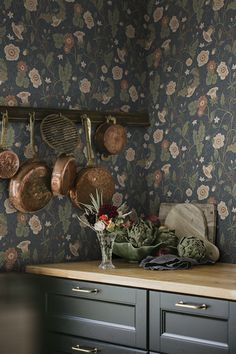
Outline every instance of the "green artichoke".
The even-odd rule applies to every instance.
[[[202,240],[192,236],[188,236],[190,237],[182,237],[177,247],[179,256],[183,257],[187,257],[199,260],[203,259],[206,255],[206,248],[204,242]]]
[[[128,236],[127,234],[128,242],[130,242],[131,243],[133,247],[137,247],[147,246],[155,244],[156,239],[158,234],[158,227],[154,225],[154,224],[147,220],[139,219],[137,223],[133,224],[131,228],[127,230]]]
[[[161,242],[165,244],[165,247],[170,248],[177,249],[178,242],[179,240],[177,236],[175,235],[175,231],[168,228],[169,227],[164,226],[160,226],[159,228],[159,232],[157,238],[157,243],[161,243]]]

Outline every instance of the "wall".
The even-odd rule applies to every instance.
[[[235,202],[236,195],[235,174],[235,115],[236,47],[234,22],[236,5],[234,0],[193,1],[182,0],[148,1],[68,1],[27,0],[23,2],[4,0],[0,6],[0,100],[0,104],[99,109],[104,110],[117,109],[134,111],[147,108],[145,100],[146,72],[149,79],[148,107],[151,121],[150,129],[128,129],[128,143],[125,152],[106,164],[111,170],[116,181],[116,193],[114,199],[117,204],[126,199],[131,207],[136,207],[139,212],[157,212],[160,202],[213,202],[217,204],[218,214],[217,244],[220,249],[223,261],[236,263]],[[25,264],[32,263],[90,259],[98,257],[98,247],[93,234],[80,228],[75,216],[79,210],[72,208],[69,198],[56,198],[43,210],[34,214],[22,214],[10,207],[8,199],[7,181],[0,181],[0,259],[1,269],[18,269]],[[30,156],[28,144],[28,124],[10,124],[8,144],[20,155],[22,161]],[[52,167],[56,153],[42,143],[37,125],[36,141],[40,154]],[[85,163],[83,131],[78,127],[82,142],[75,153],[79,167]],[[148,70],[144,62],[143,40],[147,29],[148,35],[144,46]]]
[[[148,132],[145,136],[146,142],[148,198],[151,210],[155,208],[161,201],[170,202],[190,202],[213,203],[217,204],[218,217],[217,244],[220,248],[222,261],[236,263],[236,121],[235,117],[236,105],[235,95],[236,83],[236,35],[235,24],[236,2],[232,0],[227,1],[221,0],[173,0],[159,1],[149,0],[145,17],[149,32],[146,45],[150,99],[148,105],[152,124]]]
[[[74,108],[103,110],[138,111],[146,107],[143,89],[146,77],[145,62],[142,48],[144,36],[143,20],[144,4],[138,4],[133,0],[126,1],[80,0],[58,0],[52,1],[40,0],[3,0],[0,5],[0,105],[22,105],[40,107]],[[18,213],[8,202],[8,181],[0,180],[0,266],[2,270],[21,269],[25,264],[89,259],[98,258],[98,248],[95,235],[87,230],[81,229],[76,216],[79,211],[73,208],[68,197],[55,198],[41,211],[31,214]],[[128,134],[128,144],[123,154],[104,164],[112,170],[116,184],[116,193],[113,201],[118,204],[127,199],[131,207],[137,206],[140,211],[145,210],[145,188],[144,167],[135,164],[136,158],[143,159],[144,154],[141,143],[143,130],[129,129]],[[10,123],[8,134],[8,144],[20,157],[23,162],[32,155],[29,146],[29,127],[27,123]],[[51,167],[57,154],[42,142],[38,124],[36,130],[36,142],[40,158],[45,159]],[[78,127],[82,143],[75,152],[78,166],[85,165],[84,144],[84,135],[80,125]],[[132,177],[137,175],[136,182]]]

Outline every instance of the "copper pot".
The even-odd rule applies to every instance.
[[[16,153],[10,150],[6,149],[7,125],[8,127],[8,112],[2,114],[2,131],[1,138],[0,159],[0,178],[5,179],[9,179],[14,176],[17,172],[20,164],[19,159]]]
[[[125,128],[121,125],[116,123],[116,117],[108,116],[105,122],[98,126],[95,133],[94,139],[95,145],[97,149],[102,155],[104,157],[111,155],[115,155],[120,153],[124,148],[126,144],[127,137],[126,136],[126,132]]]
[[[46,206],[52,197],[52,194],[50,186],[51,176],[51,172],[49,168],[45,162],[36,159],[36,155],[34,143],[34,138],[33,134],[34,130],[34,120],[35,122],[34,114],[30,114],[30,142],[32,150],[34,154],[34,158],[27,161],[20,167],[18,173],[11,179],[9,187],[9,197],[12,204],[16,209],[22,212],[35,212],[41,209]]]
[[[76,162],[74,157],[72,156],[68,156],[65,154],[61,154],[57,159],[54,165],[52,173],[51,184],[51,189],[54,195],[67,195],[69,191],[72,187],[74,183],[76,176]]]
[[[91,194],[96,195],[96,190],[103,194],[103,201],[106,203],[110,202],[115,191],[115,184],[111,174],[107,169],[95,165],[94,156],[91,143],[91,121],[85,114],[82,119],[85,131],[86,140],[87,160],[87,166],[81,169],[78,174],[75,183],[74,187],[70,190],[70,197],[74,205],[81,208],[83,207],[83,204],[90,204],[91,200],[90,196]]]

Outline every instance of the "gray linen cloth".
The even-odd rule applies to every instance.
[[[199,261],[196,260],[191,258],[184,257],[180,257],[175,255],[169,254],[166,255],[162,255],[157,257],[149,256],[142,260],[139,266],[145,268],[143,269],[158,270],[171,270],[184,269],[188,269],[195,265],[206,264],[211,264],[215,262],[206,259]]]

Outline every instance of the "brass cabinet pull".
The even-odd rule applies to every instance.
[[[192,309],[200,309],[204,310],[207,309],[208,306],[205,304],[200,304],[186,303],[182,301],[180,301],[176,303],[175,306],[180,307],[182,307]]]
[[[84,347],[80,347],[80,345],[76,345],[76,347],[72,347],[72,350],[80,352],[89,353],[97,353],[99,350],[95,347],[96,348]]]
[[[99,290],[95,288],[96,289],[85,289],[78,287],[74,287],[76,288],[72,288],[72,291],[77,292],[88,293],[92,293],[96,294],[100,291]]]

